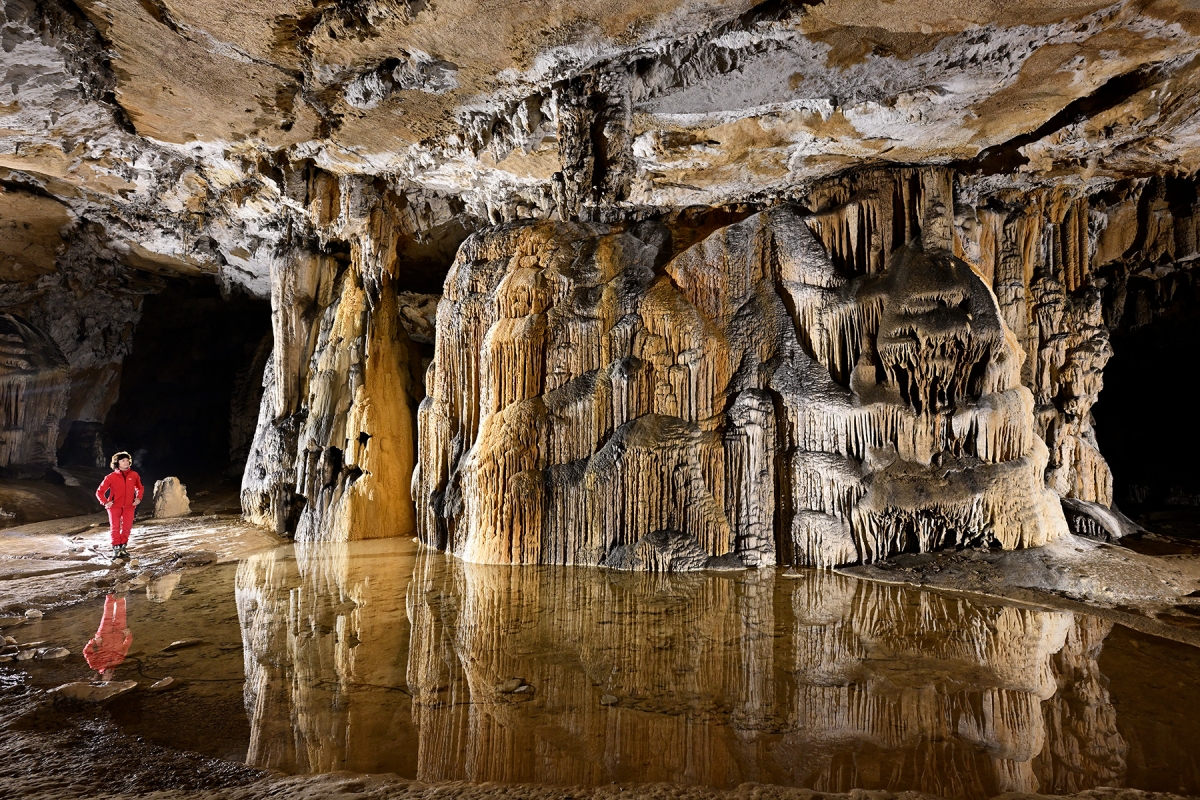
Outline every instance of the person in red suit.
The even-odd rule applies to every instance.
[[[144,488],[137,472],[132,470],[132,456],[127,452],[122,451],[115,454],[111,460],[112,471],[100,484],[96,493],[98,499],[108,511],[111,528],[111,541],[114,551],[114,558],[129,558],[127,545],[136,507],[144,497]]]
[[[126,623],[126,598],[107,595],[101,623],[96,633],[83,649],[84,656],[89,666],[99,672],[102,680],[110,680],[113,668],[124,661],[132,643],[132,635]]]

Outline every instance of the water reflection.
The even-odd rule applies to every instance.
[[[110,680],[114,669],[124,661],[130,649],[133,638],[126,619],[126,597],[109,594],[106,598],[103,609],[101,622],[95,634],[83,648],[83,654],[89,666],[98,672],[102,680]]]
[[[323,772],[341,770],[411,774],[416,769],[411,703],[405,687],[409,626],[403,599],[413,572],[413,550],[398,553],[394,541],[345,544],[300,544],[248,559],[239,566],[235,585],[243,638],[246,677],[245,701],[253,730],[247,763],[292,772]]]
[[[642,575],[585,569],[472,565],[431,552],[397,558],[392,542],[298,546],[293,560],[286,550],[247,561],[238,574],[238,599],[246,645],[246,700],[254,728],[250,763],[293,771],[392,771],[426,781],[465,780],[564,784],[659,781],[728,786],[753,781],[843,792],[853,788],[924,791],[947,796],[990,797],[1005,791],[1071,792],[1120,782],[1126,746],[1096,661],[1109,624],[1069,613],[998,606],[814,572],[792,579],[768,570],[727,575]]]

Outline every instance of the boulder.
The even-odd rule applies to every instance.
[[[185,486],[175,477],[168,477],[156,482],[153,490],[154,518],[168,518],[188,516],[191,512],[190,505]]]

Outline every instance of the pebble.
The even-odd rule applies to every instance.
[[[3,637],[5,643],[8,644],[14,645],[18,643],[16,638],[11,636]]]
[[[600,703],[603,705],[613,705],[619,702],[619,698],[614,695],[610,694],[604,694],[600,699]]]
[[[136,558],[132,558],[127,565],[131,568],[137,568],[140,564],[140,560]]]
[[[51,660],[63,658],[70,655],[71,651],[64,647],[47,647],[36,650],[36,658],[40,660]]]
[[[516,689],[514,693],[531,693],[534,691],[534,687],[530,685],[526,684]]]
[[[43,615],[42,611],[35,609],[30,609],[25,612],[25,618],[32,620],[37,620],[42,619]]]
[[[191,638],[189,639],[177,640],[171,643],[162,649],[162,652],[168,652],[198,645],[202,643],[202,640],[197,638]]]
[[[15,661],[24,661],[33,659],[38,651],[31,649],[27,649],[19,652],[15,657]]]
[[[15,660],[16,656],[14,655],[0,655],[0,663],[6,663]]]
[[[149,691],[159,692],[178,687],[181,682],[173,677],[169,676],[159,680],[149,687]]]

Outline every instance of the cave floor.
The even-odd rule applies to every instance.
[[[47,656],[0,664],[0,783],[21,797],[327,797],[838,797],[1147,796],[1150,791],[1200,796],[1200,596],[1200,559],[1170,535],[1157,544],[1162,556],[1071,537],[1040,550],[909,555],[836,573],[786,569],[658,576],[573,568],[468,565],[403,539],[336,545],[291,545],[225,514],[137,522],[131,544],[138,565],[109,565],[101,515],[54,520],[6,530],[0,538],[0,618],[5,634]],[[108,602],[124,609],[132,639],[109,679],[139,684],[129,693],[95,704],[61,697],[54,688],[97,678],[81,654]],[[163,692],[149,688],[167,676],[176,684]],[[71,654],[50,659],[54,646]]]

